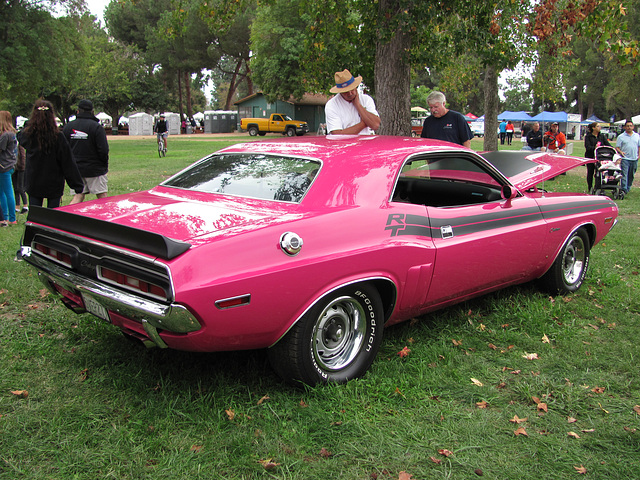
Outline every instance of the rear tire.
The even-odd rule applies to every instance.
[[[254,126],[250,126],[248,129],[248,132],[250,136],[257,136],[259,132],[258,128]]]
[[[546,274],[541,279],[542,285],[550,294],[559,294],[572,293],[578,290],[583,283],[588,267],[590,255],[590,242],[588,234],[584,228],[579,228],[571,234],[569,238],[561,249],[553,264]]]
[[[270,362],[277,374],[289,383],[296,385],[303,383],[309,385],[332,382],[341,383],[363,376],[374,360],[382,340],[383,318],[383,309],[379,294],[372,286],[364,284],[347,286],[329,294],[318,302],[306,313],[300,319],[279,342],[268,351]]]

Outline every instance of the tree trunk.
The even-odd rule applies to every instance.
[[[178,85],[179,113],[180,117],[180,121],[184,120],[184,111],[183,107],[182,90],[182,73],[181,69],[178,69],[177,73]]]
[[[375,69],[374,75],[375,79],[376,105],[381,121],[381,125],[377,133],[384,135],[410,136],[411,132],[410,74],[409,51],[411,44],[411,36],[398,30],[390,41],[384,43],[379,40],[376,46]],[[397,0],[380,0],[379,6],[380,18],[386,18],[386,12],[395,10],[397,6]]]
[[[485,70],[484,87],[484,100],[485,110],[484,115],[485,117],[483,150],[488,151],[493,151],[498,150],[498,136],[497,132],[498,128],[499,98],[498,93],[498,73],[494,66],[487,66]]]
[[[236,91],[237,87],[237,79],[243,60],[239,59],[237,62],[236,67],[231,80],[229,84],[229,87],[225,104],[225,110],[231,110],[232,101]]]
[[[191,77],[190,73],[185,71],[184,74],[185,85],[186,101],[187,119],[191,119],[193,117],[191,97]]]

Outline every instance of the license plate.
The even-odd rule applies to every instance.
[[[109,315],[107,309],[97,301],[91,297],[83,293],[82,296],[86,311],[106,321],[110,321]]]

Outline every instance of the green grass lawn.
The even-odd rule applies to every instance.
[[[379,354],[367,376],[344,385],[329,385],[301,390],[285,386],[268,367],[265,351],[201,354],[144,348],[126,341],[117,329],[89,315],[75,315],[48,296],[29,265],[13,262],[22,227],[0,228],[0,479],[341,479],[352,480],[410,478],[417,479],[451,478],[540,479],[582,478],[579,469],[586,468],[586,479],[640,479],[640,390],[638,370],[640,327],[640,188],[635,188],[620,204],[620,223],[592,252],[587,280],[579,292],[563,297],[548,297],[531,284],[508,289],[388,328]],[[169,139],[168,157],[159,160],[154,140],[111,139],[110,193],[117,194],[149,188],[206,154],[248,137],[216,139]],[[585,168],[546,183],[547,190],[586,192]],[[482,149],[482,140],[474,140],[473,148]],[[406,357],[397,354],[406,347],[411,351]]]

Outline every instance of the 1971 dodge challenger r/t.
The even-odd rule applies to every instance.
[[[507,286],[539,279],[547,289],[559,293],[576,291],[584,281],[591,247],[602,239],[616,223],[617,207],[608,197],[546,192],[544,182],[588,161],[582,158],[530,152],[505,151],[480,154],[449,143],[400,137],[332,136],[247,143],[231,146],[202,159],[151,190],[53,209],[33,208],[28,215],[22,249],[25,260],[36,268],[44,284],[72,310],[100,317],[147,344],[189,351],[215,351],[267,348],[274,370],[288,382],[341,382],[364,375],[374,359],[386,326]]]

